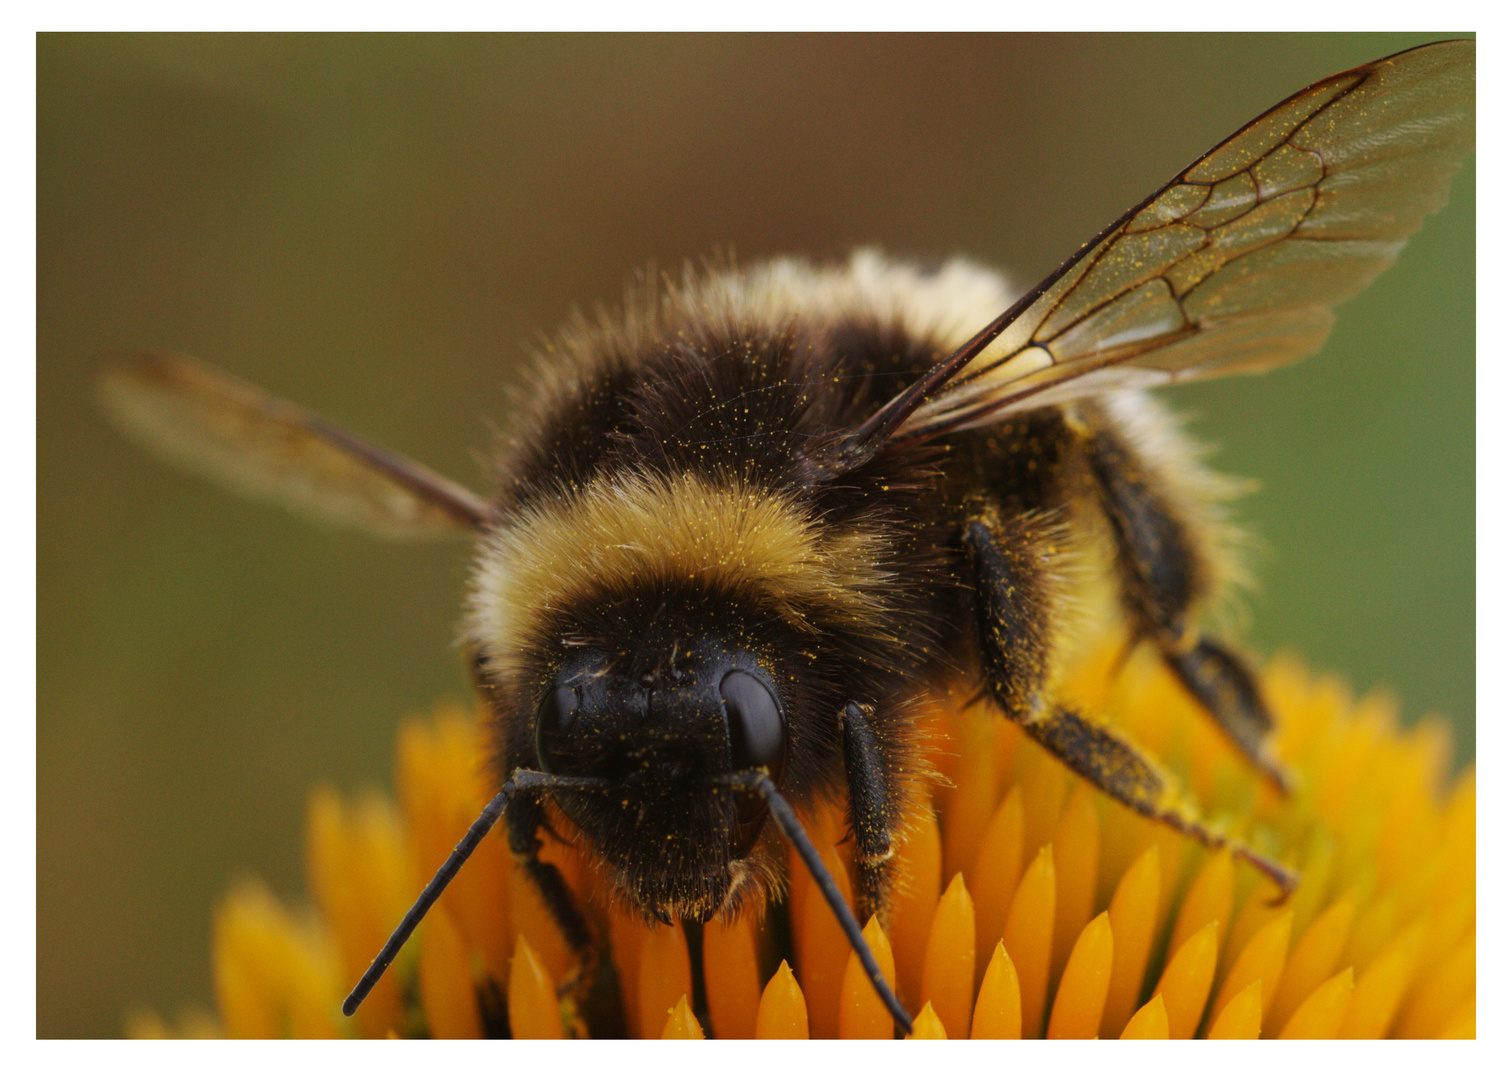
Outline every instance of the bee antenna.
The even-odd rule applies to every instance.
[[[595,788],[607,786],[601,779],[562,777],[517,768],[483,810],[406,914],[342,1005],[344,1016],[352,1016],[371,991],[428,912],[505,810],[510,800],[517,792],[566,788]]]
[[[851,946],[856,953],[875,990],[898,1026],[906,1034],[912,1034],[912,1019],[898,1000],[883,974],[851,909],[789,803],[781,796],[765,771],[736,774],[729,778],[733,784],[757,791],[765,801],[780,830],[797,851],[841,925]]]

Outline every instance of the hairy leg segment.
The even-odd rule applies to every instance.
[[[1140,459],[1109,424],[1093,422],[1080,433],[1080,441],[1101,509],[1112,530],[1124,604],[1140,637],[1151,641],[1160,651],[1170,670],[1245,756],[1283,794],[1289,786],[1285,771],[1265,744],[1274,724],[1250,666],[1229,646],[1189,629],[1190,615],[1210,588],[1209,560],[1204,555],[1201,528],[1183,519],[1176,506],[1160,490],[1154,463]]]
[[[851,701],[841,711],[840,720],[843,736],[852,833],[855,840],[855,876],[854,903],[858,920],[863,924],[874,914],[884,911],[894,875],[893,855],[896,824],[892,809],[897,802],[891,795],[885,763],[872,723],[871,711]]]
[[[1200,819],[1164,771],[1133,745],[1089,719],[1046,698],[1050,646],[1043,628],[1050,625],[1052,597],[1048,545],[1054,541],[1041,522],[1031,517],[1002,518],[990,508],[966,525],[965,540],[975,572],[977,617],[985,675],[990,692],[1004,712],[1044,748],[1103,793],[1145,817],[1166,824],[1212,848],[1225,848],[1249,862],[1287,893],[1297,884],[1295,873]]]

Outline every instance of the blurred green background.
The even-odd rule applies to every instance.
[[[468,554],[465,546],[390,546],[309,526],[158,466],[108,428],[91,403],[90,366],[101,351],[130,345],[196,353],[472,484],[527,341],[580,306],[616,302],[626,275],[652,261],[671,269],[730,245],[742,259],[792,252],[838,258],[861,243],[927,259],[964,252],[1032,281],[1213,142],[1303,84],[1432,36],[732,37],[41,36],[38,51],[38,1035],[115,1036],[129,1007],[209,1003],[209,911],[238,871],[257,871],[286,899],[302,896],[301,825],[310,784],[387,785],[396,720],[466,690],[451,644]],[[1293,370],[1175,392],[1225,470],[1264,481],[1242,512],[1267,543],[1248,641],[1264,652],[1286,645],[1362,687],[1393,687],[1411,718],[1432,710],[1453,719],[1462,760],[1473,755],[1473,455],[1474,175],[1457,178],[1450,204],[1363,297],[1346,305],[1327,350]]]

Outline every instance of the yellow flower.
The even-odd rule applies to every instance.
[[[916,1021],[914,1038],[1284,1038],[1475,1037],[1475,786],[1473,768],[1449,782],[1450,744],[1443,724],[1429,721],[1403,732],[1384,698],[1353,699],[1336,681],[1312,677],[1294,661],[1273,662],[1263,678],[1277,717],[1276,751],[1295,773],[1296,794],[1284,800],[1257,779],[1154,659],[1140,652],[1120,667],[1110,646],[1068,678],[1064,696],[1112,722],[1169,766],[1210,821],[1302,871],[1301,885],[1283,904],[1256,871],[1109,802],[984,706],[936,706],[924,720],[935,772],[900,850],[901,882],[886,934],[873,919],[864,935]],[[312,796],[305,850],[316,913],[297,919],[257,885],[236,888],[215,915],[214,969],[220,1030],[230,1037],[418,1036],[556,1038],[588,1034],[675,1038],[890,1037],[893,1026],[812,881],[791,859],[792,894],[783,909],[704,927],[700,950],[705,998],[696,1014],[693,963],[681,927],[649,927],[625,912],[604,908],[584,859],[555,839],[543,851],[592,909],[609,958],[582,1008],[559,1001],[554,989],[569,969],[570,955],[532,887],[515,868],[498,829],[486,838],[354,1019],[342,1018],[339,1004],[419,890],[489,799],[477,721],[462,709],[444,708],[400,728],[396,805],[375,795],[348,802],[323,789]],[[850,860],[840,813],[824,811],[808,826],[843,892]],[[133,1035],[167,1035],[166,1026],[148,1015],[131,1022]],[[200,1020],[181,1033],[203,1035],[214,1027]]]

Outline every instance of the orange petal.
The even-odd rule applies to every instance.
[[[1351,893],[1337,901],[1313,921],[1289,955],[1281,977],[1274,1002],[1267,1015],[1264,1031],[1269,1037],[1280,1031],[1305,999],[1336,971],[1350,933],[1356,909],[1354,897]]]
[[[513,925],[517,933],[526,936],[537,951],[542,963],[554,982],[561,983],[575,962],[555,919],[551,915],[535,883],[520,865],[510,864],[510,910]],[[659,1030],[661,1022],[659,1018],[654,1030]]]
[[[478,1012],[476,990],[469,965],[467,949],[445,907],[438,905],[427,915],[420,938],[418,973],[421,1004],[429,1033],[433,1039],[479,1039],[484,1034]]]
[[[804,913],[811,888],[810,874],[796,848],[789,847],[787,856],[789,889],[789,921],[793,936],[794,952],[801,952],[803,945],[802,936],[805,925]],[[822,804],[813,810],[807,824],[810,838],[818,851],[822,852],[840,841],[842,833],[837,826],[837,809],[827,804]]]
[[[1112,1038],[1122,1030],[1132,1012],[1144,980],[1158,914],[1161,879],[1159,846],[1151,845],[1124,873],[1118,883],[1108,910],[1115,946],[1107,998],[1101,1028],[1101,1037]]]
[[[412,851],[414,881],[428,881],[451,853],[493,793],[483,781],[485,758],[478,729],[459,708],[439,708],[429,721],[405,723],[400,729],[396,758],[396,791],[407,823]],[[516,934],[509,905],[513,886],[512,860],[502,828],[496,828],[481,842],[437,903],[448,909],[458,932],[500,987],[508,984]]]
[[[1075,943],[1061,979],[1047,1030],[1047,1039],[1091,1039],[1097,1037],[1109,985],[1114,949],[1114,941],[1108,913],[1104,912],[1085,926]]]
[[[661,1036],[662,1040],[675,1039],[689,1039],[700,1040],[704,1038],[704,1033],[688,1004],[687,997],[683,995],[669,1012],[668,1018],[663,1028]]]
[[[1189,1039],[1193,1037],[1204,1010],[1211,988],[1217,957],[1216,923],[1210,923],[1187,940],[1168,962],[1154,993],[1164,997],[1169,1024],[1169,1037],[1173,1039]]]
[[[953,771],[953,787],[944,792],[947,802],[943,840],[942,874],[952,877],[972,867],[986,829],[994,813],[997,801],[996,764],[992,746],[996,735],[994,722],[974,723],[970,721],[984,718],[965,716],[957,742],[956,767]]]
[[[1473,896],[1475,891],[1476,855],[1476,773],[1472,764],[1455,783],[1444,812],[1443,842],[1446,856],[1444,878],[1439,887],[1441,897],[1447,891],[1451,895]]]
[[[755,1039],[809,1039],[808,1015],[804,995],[785,959],[763,991],[759,1005],[755,1029]]]
[[[809,1027],[814,1038],[830,1039],[838,1036],[840,989],[851,948],[842,926],[815,882],[809,879],[804,886],[807,895],[803,905],[802,932],[798,940],[797,956],[798,970],[802,975],[809,1015]],[[825,864],[847,905],[851,902],[848,874],[837,849],[827,844],[821,850]]]
[[[680,997],[691,995],[691,966],[681,925],[653,927],[644,940],[638,966],[638,986],[639,1030],[642,1037],[650,1037],[664,1028],[668,1014]]]
[[[943,1024],[935,1012],[931,1003],[927,1001],[914,1021],[912,1034],[905,1037],[911,1040],[934,1039],[944,1040],[949,1037]]]
[[[1338,859],[1338,845],[1328,829],[1316,829],[1311,844],[1299,870],[1301,881],[1283,906],[1294,915],[1290,933],[1298,935],[1305,931],[1322,907],[1325,899],[1334,893],[1333,886]],[[1263,897],[1267,912],[1279,910],[1273,906],[1276,896],[1275,887],[1263,882],[1257,889],[1257,894]],[[1264,988],[1265,1009],[1268,1014],[1275,992],[1275,986]]]
[[[853,951],[848,961],[840,992],[839,1037],[845,1039],[892,1039],[894,1032],[894,1021],[861,964],[859,956]],[[877,917],[873,914],[863,931],[863,936],[888,984],[895,985],[895,964],[891,947],[880,927]]]
[[[523,934],[517,940],[508,987],[508,1009],[511,1033],[515,1039],[559,1039],[564,1038],[560,1010],[551,978],[540,958],[527,942]]]
[[[1169,1039],[1169,1022],[1162,995],[1157,994],[1134,1014],[1124,1028],[1120,1037],[1125,1040],[1150,1039]]]
[[[1440,1039],[1461,1040],[1472,1040],[1476,1038],[1476,1000],[1473,994],[1452,1014],[1449,1020],[1436,1036]]]
[[[749,1039],[753,1037],[761,990],[753,927],[748,916],[728,922],[720,918],[705,924],[703,938],[703,963],[710,1021],[714,1036],[721,1039]]]
[[[1387,890],[1365,904],[1356,918],[1343,960],[1361,970],[1385,950],[1401,926],[1401,906],[1395,891]]]
[[[1024,841],[1024,805],[1022,788],[1015,785],[997,808],[982,838],[976,860],[967,876],[967,884],[975,905],[978,941],[985,943],[1000,937],[1023,865]],[[990,959],[990,953],[981,948],[977,961],[979,981]]]
[[[1036,851],[1052,841],[1060,818],[1070,774],[1062,763],[1036,744],[1026,742],[1015,763],[1024,794],[1026,830],[1025,837],[1025,851]]]
[[[236,887],[215,913],[213,924],[213,971],[218,1011],[228,1038],[334,1038],[344,1034],[338,1004],[344,991],[335,946],[321,934],[296,922],[261,884],[251,883]]]
[[[1261,981],[1256,979],[1233,996],[1222,1010],[1217,1012],[1207,1036],[1209,1040],[1228,1039],[1259,1039],[1261,1031],[1261,1016],[1262,1004]]]
[[[1261,1013],[1263,1019],[1275,995],[1279,979],[1284,967],[1294,914],[1289,910],[1274,917],[1257,931],[1239,953],[1215,1001],[1214,1014],[1219,1014],[1236,991],[1259,978],[1261,982]]]
[[[1220,946],[1225,940],[1228,926],[1233,914],[1235,875],[1233,855],[1227,850],[1221,849],[1210,855],[1187,891],[1181,907],[1171,939],[1174,946],[1179,947],[1194,933],[1210,923],[1217,923],[1216,936]]]
[[[1228,934],[1222,944],[1219,969],[1219,984],[1223,985],[1243,948],[1252,941],[1257,931],[1276,916],[1280,910],[1290,910],[1290,908],[1278,909],[1274,903],[1274,890],[1263,882],[1256,883],[1252,880],[1253,886],[1240,904],[1231,922]],[[1254,875],[1245,875],[1253,880]]]
[[[1428,957],[1439,957],[1447,954],[1473,930],[1475,921],[1476,899],[1474,886],[1472,882],[1463,892],[1440,898],[1429,906],[1424,945],[1424,955]]]
[[[889,930],[898,969],[898,991],[904,1004],[910,1006],[918,1002],[926,948],[936,906],[941,892],[942,856],[940,833],[934,813],[926,802],[924,811],[910,821],[898,854],[898,879]]]
[[[1055,854],[1056,892],[1055,936],[1051,964],[1052,973],[1061,971],[1077,938],[1092,916],[1096,889],[1099,822],[1092,788],[1086,782],[1077,781],[1057,827],[1053,845]]]
[[[1313,991],[1297,1008],[1294,1014],[1280,1032],[1280,1039],[1332,1039],[1336,1037],[1344,1020],[1354,987],[1353,968],[1346,968]]]
[[[972,1005],[975,963],[975,917],[971,898],[965,886],[963,875],[958,873],[954,876],[937,906],[926,950],[922,983],[922,996],[933,1003],[935,1012],[951,1038],[964,1039],[969,1033]]]
[[[1422,935],[1409,931],[1398,938],[1367,968],[1355,988],[1346,1017],[1338,1035],[1342,1038],[1375,1039],[1384,1038],[1403,998]]]
[[[160,1016],[151,1010],[138,1010],[129,1015],[126,1022],[126,1038],[133,1040],[165,1040],[173,1038],[173,1034]]]
[[[624,909],[620,904],[611,905],[609,913],[609,932],[610,944],[623,1002],[623,1010],[632,1037],[641,1038],[639,1002],[639,963],[645,940],[651,931],[642,919]]]
[[[1022,1001],[1023,1031],[1027,1037],[1038,1037],[1043,1027],[1055,914],[1056,879],[1052,848],[1046,844],[1026,870],[1015,893],[1003,934],[1003,942],[1018,974]]]
[[[326,926],[331,930],[342,961],[343,982],[356,982],[407,910],[419,888],[413,877],[410,851],[393,805],[372,794],[349,804],[323,785],[312,793],[306,827],[306,873]],[[403,1023],[403,986],[392,976],[379,980],[353,1021],[365,1037],[377,1038]],[[411,961],[415,946],[408,946],[400,970]]]
[[[1402,1038],[1430,1038],[1436,1036],[1449,1021],[1455,1010],[1461,1007],[1466,999],[1474,995],[1476,970],[1475,939],[1473,934],[1419,977],[1395,1027],[1394,1034]]]
[[[1021,1038],[1022,1020],[1021,996],[1017,973],[1003,943],[1000,939],[992,953],[978,993],[973,1018],[971,1037],[975,1039],[1017,1039]]]

